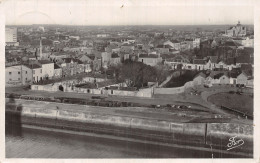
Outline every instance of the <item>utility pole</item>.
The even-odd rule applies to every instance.
[[[22,63],[21,65],[21,82],[23,86],[22,74],[23,72],[22,67]]]

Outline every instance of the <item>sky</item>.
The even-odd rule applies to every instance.
[[[253,1],[247,0],[231,0],[208,0],[206,1],[198,0],[147,0],[73,0],[5,0],[1,4],[5,17],[5,24],[10,25],[47,24],[81,25],[207,25],[230,24],[235,24],[239,21],[243,24],[254,24],[254,12]]]

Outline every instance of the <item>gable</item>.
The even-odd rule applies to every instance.
[[[229,79],[229,77],[225,75],[224,75],[220,77],[220,81],[221,80]]]
[[[241,73],[241,74],[236,77],[242,79],[247,79],[248,77],[243,73]]]

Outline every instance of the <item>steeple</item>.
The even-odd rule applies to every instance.
[[[42,59],[42,38],[40,36],[40,59]]]

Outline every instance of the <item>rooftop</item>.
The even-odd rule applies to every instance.
[[[159,58],[159,56],[155,54],[141,54],[140,53],[139,58]]]
[[[61,67],[59,65],[55,64],[54,65],[54,69],[60,69]]]
[[[37,64],[30,64],[26,66],[30,68],[32,69],[35,69],[42,68],[42,66]]]
[[[206,62],[206,60],[202,59],[194,59],[193,62],[193,64],[205,64]]]
[[[49,64],[54,63],[48,60],[39,60],[37,61],[41,64]]]

